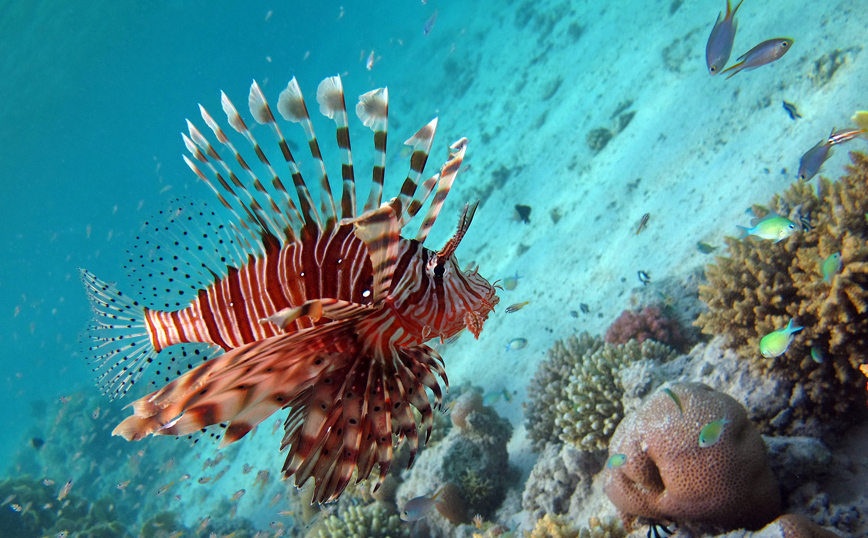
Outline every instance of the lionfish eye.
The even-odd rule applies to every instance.
[[[442,278],[444,274],[445,270],[445,266],[443,263],[439,263],[434,267],[433,272],[435,277],[438,278]]]

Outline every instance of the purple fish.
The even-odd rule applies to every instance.
[[[428,35],[432,30],[437,18],[438,10],[436,10],[433,14],[426,22],[423,28],[423,35]]]
[[[724,72],[735,70],[726,78],[728,79],[743,70],[751,70],[774,61],[782,57],[790,48],[794,41],[789,38],[774,38],[763,42],[753,48],[745,54],[738,58],[739,62],[723,71]]]
[[[798,178],[802,181],[809,181],[818,173],[825,162],[831,157],[832,153],[831,149],[833,144],[827,140],[823,140],[809,150],[802,156],[798,173]]]
[[[734,10],[731,10],[730,0],[727,0],[726,13],[721,20],[722,12],[719,15],[709,37],[706,48],[706,59],[708,70],[710,75],[715,75],[724,68],[730,57],[737,28],[737,21],[735,21],[735,15],[744,0],[741,0]]]

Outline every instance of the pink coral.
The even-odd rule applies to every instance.
[[[735,399],[699,383],[677,383],[669,389],[679,398],[683,414],[675,400],[663,391],[657,392],[643,407],[627,416],[619,425],[609,444],[609,454],[625,454],[626,462],[620,467],[606,469],[605,492],[620,511],[627,525],[638,517],[675,522],[680,525],[729,530],[740,528],[758,529],[780,515],[780,496],[777,484],[769,466],[764,441],[748,418],[745,409]],[[699,436],[704,425],[723,418],[728,421],[718,441],[707,447],[700,447]]]
[[[665,344],[678,350],[682,350],[686,343],[678,321],[664,314],[658,306],[647,306],[640,310],[626,310],[614,321],[605,333],[605,341],[612,344],[623,344],[634,338],[641,344],[644,340],[649,339]]]

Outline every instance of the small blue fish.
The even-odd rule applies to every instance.
[[[795,104],[788,102],[784,100],[783,103],[783,107],[786,111],[792,120],[800,119],[802,116],[798,111]]]
[[[777,357],[785,353],[794,338],[794,333],[803,329],[803,327],[795,326],[792,317],[786,327],[782,329],[776,330],[764,336],[761,340],[759,345],[761,353],[764,357]]]
[[[423,35],[428,35],[433,28],[436,21],[439,10],[435,10],[433,14],[426,22],[423,28]]]
[[[610,469],[614,469],[623,466],[627,460],[627,456],[624,454],[614,454],[607,460],[607,465]]]
[[[524,348],[528,343],[527,339],[519,337],[520,338],[515,338],[509,341],[509,342],[506,346],[506,351],[519,350]]]
[[[736,6],[735,10],[731,10],[730,0],[727,0],[725,16],[721,19],[723,12],[719,13],[718,17],[709,37],[706,48],[706,60],[709,74],[713,76],[720,72],[724,68],[730,57],[737,28],[737,22],[735,19],[735,14],[741,5],[743,0]]]
[[[827,140],[823,140],[806,152],[800,159],[800,165],[798,173],[798,178],[802,181],[809,181],[818,173],[823,165],[832,155],[832,145]]]
[[[751,70],[775,61],[782,57],[792,46],[793,40],[789,38],[775,38],[763,42],[753,48],[742,56],[738,58],[739,62],[723,71],[724,72],[733,71],[727,78],[727,79],[744,70]]]
[[[741,226],[737,226],[741,232],[740,239],[752,235],[768,240],[772,240],[776,243],[789,237],[798,231],[796,225],[790,220],[775,213],[771,213],[750,228]]]
[[[716,444],[722,436],[725,424],[732,422],[724,418],[711,422],[702,428],[699,435],[699,446],[702,448],[710,447]]]
[[[810,354],[813,361],[818,364],[822,364],[825,360],[825,356],[821,348],[815,345],[811,347]]]
[[[827,257],[826,259],[821,262],[821,270],[824,277],[823,282],[830,282],[836,273],[837,274],[842,269],[842,261],[840,252],[836,252]]]
[[[670,397],[674,402],[678,408],[682,415],[684,414],[682,405],[680,399],[670,388],[665,388],[661,390]]]
[[[437,503],[437,498],[443,490],[442,486],[433,496],[419,496],[408,501],[404,506],[400,513],[400,519],[407,522],[415,522],[425,517]]]

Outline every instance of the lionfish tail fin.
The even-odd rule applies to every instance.
[[[80,276],[91,304],[94,319],[82,336],[83,344],[87,346],[86,354],[96,376],[96,383],[103,393],[109,395],[113,399],[121,397],[136,383],[158,354],[154,346],[147,326],[146,315],[147,310],[132,298],[122,293],[114,284],[105,282],[86,270],[80,268]]]

